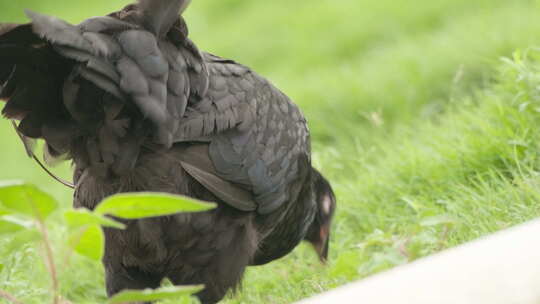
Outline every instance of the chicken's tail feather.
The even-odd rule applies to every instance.
[[[187,6],[187,0],[140,0],[138,6],[129,6],[122,11],[106,17],[91,18],[78,25],[72,25],[58,18],[27,11],[32,23],[20,25],[0,25],[0,98],[7,102],[2,113],[8,118],[20,121],[17,128],[23,137],[45,139],[45,160],[72,158],[80,167],[94,169],[93,176],[124,175],[134,167],[143,144],[170,147],[173,143],[174,134],[181,131],[179,121],[185,114],[190,98],[201,98],[208,88],[208,72],[199,51],[187,38],[187,29],[177,14]],[[152,29],[167,31],[167,35],[151,33]]]
[[[56,159],[74,158],[73,153],[77,154],[77,160],[96,170],[96,174],[105,176],[114,165],[117,171],[129,170],[121,165],[131,162],[120,161],[120,154],[127,155],[137,154],[127,150],[141,148],[131,142],[135,141],[124,136],[131,126],[128,117],[121,117],[124,103],[118,96],[120,91],[117,83],[106,74],[107,65],[86,51],[76,49],[80,44],[69,45],[71,40],[61,38],[63,34],[75,35],[78,31],[71,31],[68,24],[58,23],[56,30],[40,30],[40,16],[32,26],[24,25],[18,26],[8,25],[0,26],[0,98],[7,102],[2,111],[3,115],[9,119],[21,121],[16,128],[23,140],[42,138],[47,143],[44,147],[44,159],[50,164]],[[87,57],[87,61],[83,66],[73,57],[73,52]],[[39,36],[43,36],[59,44],[54,44]],[[31,149],[28,153],[32,158],[34,153]]]
[[[169,32],[170,29],[177,20],[179,15],[183,13],[191,1],[192,0],[139,0],[139,7],[141,11],[145,26],[153,33],[157,36],[162,37]]]
[[[61,86],[65,68],[59,68],[64,65],[64,60],[42,44],[37,44],[38,37],[31,32],[31,27],[24,25],[17,27],[10,25],[0,26],[0,54],[0,97],[8,102],[1,113],[8,118],[21,120],[21,127],[26,127],[25,135],[31,137],[41,137],[41,131],[36,122],[44,123],[53,117],[49,117],[52,113],[56,115],[60,114],[61,102],[57,88]]]

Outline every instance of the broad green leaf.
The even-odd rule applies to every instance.
[[[5,216],[0,216],[0,234],[7,233],[13,233],[26,230],[30,230],[34,228],[34,226],[33,222],[11,215],[3,215]]]
[[[2,272],[4,268],[4,264],[1,264],[0,262],[0,274]]]
[[[99,204],[95,211],[97,214],[108,214],[122,218],[131,219],[143,218],[161,216],[184,212],[197,212],[209,210],[215,208],[216,204],[204,202],[183,196],[161,193],[142,192],[140,193],[119,194],[109,197]]]
[[[11,212],[28,215],[37,218],[45,218],[57,209],[58,204],[53,197],[42,191],[35,186],[30,184],[26,184],[22,182],[2,182],[0,185],[0,209],[4,209]]]
[[[0,204],[0,216],[11,214],[13,212],[11,212],[1,205],[1,201]]]
[[[202,290],[204,286],[201,285],[197,286],[187,286],[165,287],[153,290],[152,289],[138,290],[126,290],[116,295],[109,300],[108,304],[115,304],[136,302],[145,301],[154,301],[178,298],[179,297],[186,297],[198,292]]]
[[[71,247],[78,253],[93,260],[98,261],[102,259],[104,252],[104,237],[102,229],[99,225],[90,225],[90,226],[83,228],[77,230],[71,234],[69,242]]]
[[[3,216],[1,219],[0,217],[0,235],[5,234],[12,234],[27,229],[26,227],[20,224],[4,218]]]
[[[32,229],[35,227],[34,222],[34,221],[28,219],[21,216],[11,215],[5,215],[1,217],[0,218],[6,221],[8,221],[21,226],[25,228],[26,229]]]
[[[436,215],[438,216],[433,216],[427,217],[420,222],[420,225],[425,227],[441,225],[451,225],[455,224],[455,220],[449,216],[447,215]]]
[[[69,227],[72,228],[80,228],[89,225],[97,225],[114,228],[121,229],[126,229],[124,224],[109,218],[103,215],[91,212],[90,210],[83,208],[74,210],[69,210],[64,213],[64,216]]]

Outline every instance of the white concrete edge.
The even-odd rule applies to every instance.
[[[355,303],[370,304],[540,304],[540,219],[494,234],[390,270],[355,283],[349,284],[310,299],[299,302],[299,304]]]

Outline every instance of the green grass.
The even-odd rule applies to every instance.
[[[409,1],[404,6],[389,0],[293,1],[279,0],[273,1],[221,0],[194,2],[187,13],[192,38],[201,48],[246,64],[272,80],[299,104],[308,118],[313,135],[315,165],[328,176],[337,192],[339,207],[333,228],[330,264],[326,267],[320,266],[310,247],[303,245],[286,258],[262,267],[249,268],[241,291],[225,303],[290,303],[340,285],[526,221],[540,215],[540,77],[540,52],[533,48],[540,45],[540,1],[467,0]],[[6,256],[1,253],[8,240],[0,240],[0,261],[5,267],[0,273],[0,289],[6,289],[29,303],[43,303],[49,293],[45,269],[39,261],[40,248],[21,248],[15,255]],[[49,178],[25,155],[8,122],[0,120],[0,179],[25,179],[54,194],[68,209],[72,194]],[[0,20],[23,21],[22,8],[28,7],[76,22],[88,16],[102,14],[120,7],[125,1],[103,1],[79,2],[22,0],[12,4],[3,4]],[[62,290],[73,303],[101,303],[105,300],[102,266],[73,255],[70,269],[61,271]],[[58,215],[50,221],[56,253],[63,258],[65,230]],[[69,178],[69,167],[65,165],[56,171]]]

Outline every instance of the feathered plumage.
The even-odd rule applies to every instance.
[[[181,15],[190,1],[178,0],[142,0],[108,16],[91,18],[75,26],[56,18],[28,11],[30,24],[0,26],[0,97],[8,102],[2,111],[6,117],[20,121],[17,130],[32,156],[34,139],[45,139],[46,159],[72,159],[75,165],[75,206],[93,209],[104,197],[118,192],[135,191],[160,191],[182,194],[218,203],[218,209],[204,213],[128,221],[126,231],[106,229],[106,253],[104,261],[109,296],[127,288],[157,287],[165,276],[177,284],[205,283],[206,289],[198,295],[203,303],[215,303],[239,282],[247,265],[263,264],[287,254],[303,239],[310,241],[324,261],[328,251],[329,227],[336,201],[329,183],[311,166],[309,133],[305,119],[297,106],[265,79],[238,63],[201,52],[189,38],[186,25]]]
[[[139,0],[139,10],[143,20],[142,24],[156,36],[161,38],[168,33],[170,29],[177,20],[179,14],[182,14],[192,0]]]

